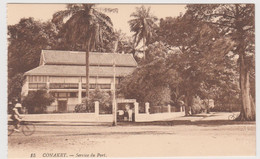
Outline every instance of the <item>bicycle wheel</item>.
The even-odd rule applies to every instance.
[[[23,123],[22,127],[22,131],[25,136],[29,136],[33,134],[35,132],[35,128],[34,124],[30,123],[26,123],[28,122],[24,123]]]
[[[228,118],[230,120],[234,120],[235,119],[235,115],[229,115]]]
[[[15,129],[14,125],[8,125],[8,136],[10,136],[14,131],[14,127]]]

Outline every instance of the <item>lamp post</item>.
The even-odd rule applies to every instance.
[[[116,80],[115,73],[116,75],[115,64],[115,53],[113,53],[113,91],[112,89],[113,93],[113,109],[112,107],[113,111],[112,109],[113,113],[113,124],[111,125],[116,126],[117,124],[117,110],[116,95]]]

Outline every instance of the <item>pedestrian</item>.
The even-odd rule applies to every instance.
[[[129,121],[132,121],[133,110],[130,108],[128,111]]]

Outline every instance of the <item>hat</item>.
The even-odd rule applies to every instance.
[[[21,108],[23,106],[19,103],[18,103],[14,106],[17,108]]]

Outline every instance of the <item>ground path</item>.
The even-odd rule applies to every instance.
[[[113,127],[109,125],[91,125],[87,126],[73,125],[61,126],[53,125],[37,125],[37,132],[31,136],[26,137],[20,133],[16,133],[8,137],[8,158],[29,158],[31,153],[35,153],[38,157],[42,157],[48,153],[66,153],[66,156],[75,158],[79,155],[100,155],[100,157],[154,157],[195,156],[254,156],[256,144],[255,141],[255,123],[234,123],[232,121],[226,124],[212,124],[216,122],[195,123],[186,125],[181,123],[174,125],[167,124],[167,122],[147,125],[125,124],[119,124],[119,126]]]

